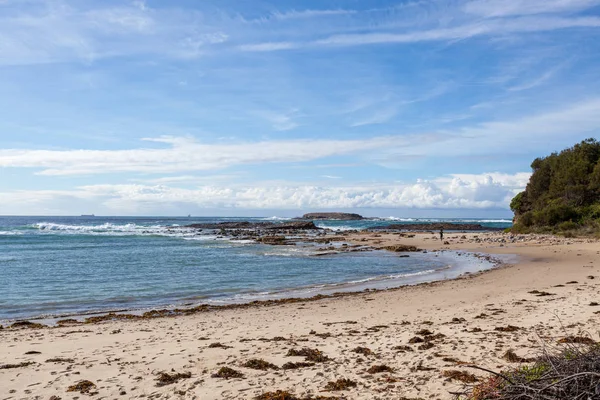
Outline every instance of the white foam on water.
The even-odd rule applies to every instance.
[[[273,217],[269,217],[263,218],[260,220],[267,221],[285,221],[290,220],[293,218],[285,217],[271,216]]]
[[[318,228],[326,229],[334,231],[341,231],[359,230],[363,228],[361,228],[354,226],[331,226],[320,224],[316,224],[314,225]]]
[[[15,236],[22,235],[25,234],[21,231],[0,231],[0,236]]]

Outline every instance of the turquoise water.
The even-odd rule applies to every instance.
[[[275,218],[217,218],[33,217],[0,217],[0,320],[79,314],[99,311],[141,309],[208,302],[223,303],[292,296],[305,296],[343,290],[355,290],[367,287],[383,287],[428,280],[450,278],[465,272],[490,267],[475,258],[467,262],[451,254],[414,253],[408,258],[400,258],[395,254],[382,251],[340,254],[314,258],[315,246],[270,246],[220,239],[210,232],[199,235],[194,231],[177,228],[192,223],[215,222],[238,220],[280,220]],[[385,220],[381,221],[321,221],[316,224],[336,229],[356,229],[400,221]],[[496,221],[483,223],[492,226],[504,223]]]

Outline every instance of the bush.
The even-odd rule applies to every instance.
[[[561,223],[558,225],[558,230],[561,231],[565,231],[574,230],[578,229],[580,225],[574,222],[570,221],[566,221]]]
[[[568,206],[566,205],[559,204],[555,205],[552,205],[542,209],[534,212],[534,216],[535,224],[539,226],[554,226],[562,222],[569,221],[578,220],[580,216],[577,210],[573,207]]]

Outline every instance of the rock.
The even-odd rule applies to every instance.
[[[300,219],[307,220],[361,220],[366,219],[359,214],[349,213],[327,212],[323,213],[308,213],[303,215]]]
[[[415,252],[422,251],[415,246],[409,245],[398,244],[398,245],[385,246],[378,249],[382,250],[386,250],[394,252]]]
[[[413,231],[439,231],[441,228],[445,231],[499,231],[504,229],[498,228],[485,227],[479,224],[463,224],[441,223],[428,223],[424,224],[395,224],[371,227],[369,230],[390,230]]]
[[[319,228],[315,226],[313,222],[307,221],[295,221],[282,223],[264,222],[253,222],[243,221],[241,222],[231,222],[213,223],[193,224],[185,226],[185,228],[200,229],[226,230],[241,229],[247,230],[254,229],[279,230],[318,230]]]

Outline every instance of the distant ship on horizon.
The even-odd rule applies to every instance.
[[[93,214],[82,214],[81,217],[95,217],[95,215]]]

